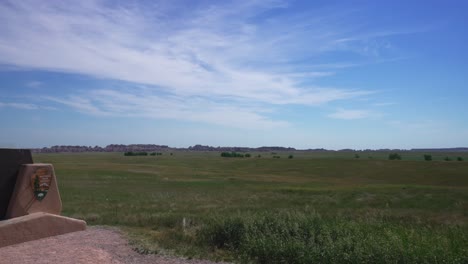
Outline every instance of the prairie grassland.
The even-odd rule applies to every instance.
[[[421,153],[402,153],[403,161],[387,161],[388,153],[360,152],[357,160],[354,152],[281,153],[252,153],[252,158],[222,158],[218,152],[173,152],[173,155],[127,157],[123,153],[35,154],[34,161],[54,164],[58,178],[65,215],[83,219],[92,225],[109,225],[118,226],[125,230],[137,250],[143,253],[164,253],[184,255],[190,257],[253,263],[359,263],[368,262],[391,263],[468,263],[468,153],[432,153],[434,161],[424,161]],[[442,161],[447,155],[453,161]],[[458,156],[462,156],[464,161],[455,161]],[[291,154],[295,155],[293,159],[286,158]],[[275,154],[282,158],[271,158]]]

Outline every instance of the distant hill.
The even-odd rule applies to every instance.
[[[65,145],[48,147],[33,149],[31,150],[35,153],[49,153],[72,152],[126,152],[130,151],[134,152],[138,152],[147,151],[145,152],[158,151],[185,150],[190,151],[220,151],[239,152],[260,151],[264,152],[273,151],[296,151],[296,148],[286,147],[281,147],[277,146],[267,147],[266,146],[257,148],[243,147],[215,147],[211,146],[199,145],[191,146],[187,148],[172,148],[166,145],[144,144],[132,144],[128,145],[118,144],[112,144],[105,147],[95,146],[79,146]]]
[[[463,147],[459,147],[457,148],[437,148],[419,149],[411,149],[411,151],[420,152],[468,152],[468,148]]]
[[[38,149],[32,149],[33,152],[38,153],[48,153],[69,152],[122,152],[133,151],[137,152],[144,151],[157,151],[166,150],[170,148],[166,145],[144,144],[132,144],[128,145],[118,144],[112,144],[105,147],[95,146],[94,147],[90,146],[73,146],[67,145],[47,147],[42,148]]]
[[[264,146],[256,148],[246,147],[216,147],[198,144],[187,148],[173,148],[166,145],[146,144],[131,144],[127,145],[121,144],[112,144],[104,147],[96,146],[79,146],[65,145],[31,149],[35,153],[50,153],[73,152],[126,152],[130,151],[135,152],[170,151],[178,150],[195,151],[208,151],[231,152],[271,152],[290,151],[313,152],[334,151],[336,150],[329,150],[321,148],[311,149],[296,149],[291,147],[269,146]],[[468,152],[468,148],[462,147],[456,148],[427,148],[404,150],[406,149],[380,149],[374,150],[368,149],[364,150],[346,149],[337,150],[340,151],[349,152],[360,151],[365,151],[369,152],[373,151],[384,152],[403,152],[407,151],[414,152]]]

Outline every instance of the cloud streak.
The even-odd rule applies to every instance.
[[[141,91],[129,93],[111,90],[94,90],[90,93],[79,96],[70,96],[64,99],[48,96],[43,97],[43,99],[68,106],[80,112],[97,116],[140,117],[171,120],[180,120],[194,122],[199,122],[237,128],[252,129],[264,129],[279,128],[289,126],[289,123],[282,121],[275,121],[260,114],[269,112],[269,110],[250,107],[243,107],[236,105],[227,105],[213,102],[204,98],[198,97],[193,97],[189,99],[172,96],[155,96]]]
[[[99,1],[79,1],[72,4],[53,1],[4,1],[0,6],[0,63],[21,67],[62,72],[76,73],[146,85],[150,92],[140,99],[141,94],[122,91],[117,89],[87,89],[84,94],[72,94],[64,96],[50,96],[45,98],[70,107],[79,111],[99,115],[129,114],[138,115],[133,109],[145,109],[145,115],[157,118],[174,118],[228,125],[223,119],[236,116],[247,125],[257,123],[261,126],[283,125],[287,122],[273,120],[257,109],[261,106],[272,108],[292,104],[316,106],[342,100],[350,100],[371,94],[375,91],[318,86],[310,84],[316,79],[336,74],[328,71],[313,70],[291,62],[299,59],[337,50],[355,52],[351,43],[359,42],[359,38],[349,35],[342,17],[335,15],[302,14],[291,16],[259,18],[264,12],[288,7],[283,1],[250,1],[213,5],[208,8],[196,8],[177,12],[177,16],[171,15],[172,7],[161,4],[148,8],[135,4],[111,4]],[[330,117],[359,117],[365,114],[358,112],[337,112]],[[172,110],[163,115],[159,105]],[[119,99],[120,105],[114,104],[106,98]],[[206,111],[195,111],[202,105],[208,106]],[[367,35],[366,41],[373,36],[383,37],[378,34]]]
[[[331,118],[337,119],[350,120],[363,119],[377,116],[376,114],[370,111],[366,110],[359,110],[353,109],[355,110],[345,109],[340,109],[335,112],[331,114],[327,115]]]
[[[45,106],[39,106],[35,104],[23,103],[8,103],[0,102],[0,108],[6,107],[7,108],[13,108],[23,110],[37,110],[41,109],[46,110],[56,110],[56,108],[55,107]]]

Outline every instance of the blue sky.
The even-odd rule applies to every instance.
[[[95,145],[143,143],[165,144],[176,147],[185,147],[196,144],[219,146],[289,146],[299,148],[407,148],[468,146],[468,60],[467,1],[147,1],[6,1],[0,3],[0,147],[39,147],[55,145]]]

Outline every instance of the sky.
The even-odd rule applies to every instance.
[[[279,0],[219,1],[105,1],[98,0],[66,1],[0,0],[0,147],[33,148],[57,145],[158,144],[176,147],[186,147],[197,144],[216,146],[280,146],[300,148],[354,149],[468,147],[468,30],[468,1],[398,1],[283,1]]]

